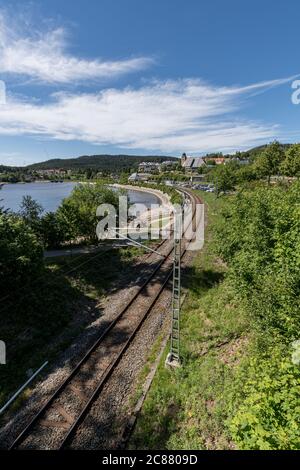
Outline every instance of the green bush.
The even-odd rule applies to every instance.
[[[15,215],[10,214],[0,213],[0,296],[8,294],[7,293],[14,292],[21,286],[28,283],[31,278],[39,274],[43,266],[43,251],[42,246],[38,239],[29,226],[25,223],[23,219]]]
[[[39,226],[39,233],[42,240],[45,248],[49,249],[58,248],[66,239],[66,233],[68,232],[68,228],[62,219],[59,218],[56,213],[52,212],[47,213],[41,218]]]
[[[254,191],[239,194],[229,205],[217,230],[216,236],[218,253],[229,263],[229,274],[236,288],[237,295],[245,300],[248,306],[249,313],[259,319],[262,326],[274,328],[289,340],[298,338],[299,332],[300,300],[300,183],[298,182],[285,189],[281,187],[271,188],[259,188]]]
[[[300,177],[300,144],[295,144],[290,147],[290,149],[289,147],[285,153],[285,158],[280,167],[281,172],[285,175],[288,176]]]
[[[252,190],[243,192],[229,200],[221,222],[216,231],[216,248],[218,253],[228,264],[227,276],[234,288],[237,302],[243,303],[248,313],[252,332],[256,334],[256,341],[251,353],[237,369],[230,393],[231,416],[227,421],[231,437],[240,449],[300,449],[300,393],[299,388],[300,366],[292,362],[291,342],[299,339],[300,297],[300,183],[296,182],[289,186],[266,187],[258,186]]]
[[[291,357],[281,348],[275,347],[270,350],[270,356],[262,355],[251,360],[247,366],[239,369],[239,377],[236,378],[235,385],[236,390],[234,402],[241,403],[234,411],[234,417],[227,422],[232,437],[240,449],[278,450],[283,449],[300,449],[300,391],[299,387],[300,377],[300,366],[292,364]]]
[[[65,231],[65,240],[72,240],[83,237],[86,241],[97,242],[96,232],[96,228],[98,220],[96,213],[97,207],[104,203],[113,205],[116,209],[118,206],[118,194],[99,183],[94,184],[79,185],[74,188],[70,196],[63,201],[57,212],[57,219]]]

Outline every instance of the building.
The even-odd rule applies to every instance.
[[[61,176],[61,177],[69,175],[71,172],[71,170],[59,169],[45,169],[41,170],[37,170],[36,173],[41,176]]]
[[[206,164],[203,157],[189,157],[184,153],[183,152],[181,159],[181,165],[183,169],[187,172],[198,172],[198,169],[205,165]]]
[[[207,179],[207,175],[192,175],[190,178],[190,180],[191,184],[198,183],[205,181]]]
[[[178,159],[178,161],[174,160],[166,160],[168,161],[163,161],[160,166],[161,166],[161,170],[165,171],[166,170],[171,169],[176,166],[178,165],[179,161]]]
[[[206,156],[208,157],[203,157],[204,161],[205,161],[206,165],[217,165],[224,164],[225,162],[225,157],[221,156]]]
[[[174,186],[175,182],[172,180],[167,179],[162,182],[167,186]]]
[[[139,164],[138,169],[138,173],[158,173],[160,170],[160,164],[155,162],[143,162]]]
[[[240,165],[246,165],[250,164],[250,160],[246,158],[247,159],[241,159],[237,157],[230,157],[232,158],[228,159],[228,162],[235,162],[239,164]]]
[[[150,175],[145,173],[134,173],[128,178],[128,182],[132,182],[147,181],[150,179]]]

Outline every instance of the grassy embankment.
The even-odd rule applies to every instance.
[[[226,415],[226,404],[224,400],[224,384],[231,379],[232,370],[247,339],[247,323],[243,314],[232,301],[231,293],[222,281],[226,267],[214,254],[211,231],[219,216],[219,211],[225,199],[216,199],[215,195],[201,192],[201,196],[207,204],[206,213],[208,220],[205,247],[195,260],[192,270],[182,282],[189,285],[189,293],[183,308],[181,329],[184,367],[175,371],[170,371],[164,368],[165,355],[163,358],[146,401],[130,445],[137,448],[181,448],[185,449],[204,448],[230,448],[232,444],[224,428],[224,419]]]
[[[186,449],[300,449],[299,420],[299,386],[300,374],[299,367],[291,362],[291,347],[284,337],[268,326],[261,327],[259,319],[251,313],[232,286],[226,267],[216,255],[212,232],[221,219],[221,210],[233,196],[218,198],[211,194],[203,193],[202,198],[206,201],[208,223],[204,248],[195,261],[192,270],[184,281],[188,288],[188,296],[183,307],[181,328],[183,367],[177,370],[167,370],[163,364],[168,350],[163,357],[129,443],[129,448]]]

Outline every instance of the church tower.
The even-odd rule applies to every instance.
[[[183,153],[181,157],[181,166],[184,166],[184,164],[187,158],[186,153]]]

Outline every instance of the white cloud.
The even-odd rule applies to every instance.
[[[53,84],[63,84],[81,82],[85,80],[92,80],[113,77],[143,69],[147,67],[153,63],[153,59],[145,57],[138,57],[112,61],[105,61],[98,58],[91,60],[75,57],[67,53],[66,31],[62,28],[57,28],[46,32],[38,31],[34,28],[27,27],[26,31],[21,31],[17,21],[12,27],[12,22],[8,20],[4,13],[0,13],[0,73],[4,73],[25,76],[37,81]]]
[[[141,88],[107,89],[98,93],[82,94],[70,94],[60,93],[53,95],[52,103],[42,104],[24,102],[8,97],[6,106],[0,106],[0,135],[33,135],[62,140],[78,140],[95,144],[109,144],[124,148],[155,150],[162,152],[202,152],[218,150],[233,151],[273,139],[278,131],[276,126],[240,118],[238,112],[245,100],[255,90],[265,90],[289,80],[285,79],[279,81],[275,80],[244,87],[215,87],[198,80],[157,81]]]

